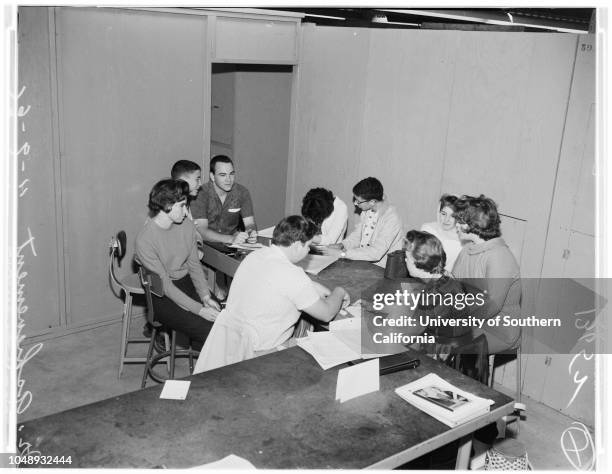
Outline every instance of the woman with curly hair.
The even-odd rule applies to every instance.
[[[521,289],[519,264],[501,236],[500,219],[495,201],[483,195],[476,197],[464,195],[455,202],[456,209],[457,231],[460,239],[466,242],[455,263],[452,272],[456,279],[469,280],[471,284],[486,292],[488,299],[478,316],[489,319],[499,315],[520,318]],[[515,347],[520,337],[520,329],[516,327],[509,327],[500,324],[492,326],[484,326],[488,329],[476,329],[474,333],[482,332],[486,335],[490,353],[497,353]]]

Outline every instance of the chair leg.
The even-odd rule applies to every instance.
[[[122,331],[121,338],[120,357],[118,374],[118,378],[121,378],[123,370],[124,364],[124,360],[126,356],[127,350],[127,342],[128,334],[130,326],[131,314],[131,303],[132,297],[130,292],[126,292],[123,312],[122,319]]]
[[[170,365],[170,379],[174,379],[175,360],[176,348],[176,331],[172,329],[171,334],[171,344]]]
[[[516,401],[521,403],[522,391],[521,381],[522,375],[522,365],[521,356],[522,352],[519,344],[516,351],[517,363],[516,371],[517,369],[516,380]]]
[[[165,346],[166,350],[167,351],[171,351],[171,346],[170,337],[168,333],[168,331],[164,331]],[[171,365],[171,358],[167,358],[166,361],[166,366],[169,377],[170,379]]]
[[[141,389],[145,389],[146,382],[150,368],[151,368],[151,363],[152,355],[154,347],[154,343],[157,332],[157,328],[154,327],[152,331],[151,340],[149,344],[147,356],[141,385]]]
[[[188,348],[189,352],[189,357],[188,355],[189,361],[189,371],[190,375],[193,374],[194,365],[193,364],[193,353],[191,344],[191,340],[190,339]]]
[[[516,401],[521,403],[522,395],[522,382],[521,384],[522,376],[522,365],[521,356],[522,352],[519,344],[516,351],[517,357],[516,372],[517,370],[516,377]],[[517,435],[521,434],[520,433],[520,419],[521,415],[519,410],[516,420]]]

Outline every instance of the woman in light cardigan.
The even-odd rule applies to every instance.
[[[370,261],[382,267],[386,265],[387,253],[402,249],[403,243],[403,226],[402,221],[396,208],[384,200],[383,187],[379,180],[373,177],[368,177],[357,183],[353,188],[353,204],[360,212],[360,219],[352,232],[341,243],[327,246],[326,254],[333,254],[345,259]]]
[[[501,235],[500,226],[500,219],[495,201],[482,195],[475,197],[463,195],[455,204],[457,209],[455,213],[459,238],[463,241],[467,241],[456,260],[452,272],[456,279],[469,280],[470,284],[479,288],[487,293],[488,299],[481,312],[475,316],[491,319],[498,315],[509,316],[513,319],[521,319],[521,289],[519,265]],[[507,326],[500,323],[483,329],[475,329],[475,336],[484,331],[488,341],[489,353],[493,354],[512,348],[520,341],[520,327]]]

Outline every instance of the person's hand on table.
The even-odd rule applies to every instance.
[[[248,231],[247,236],[248,234],[247,241],[247,242],[253,244],[257,243],[257,241],[258,233],[256,229],[252,229]]]
[[[340,257],[342,252],[343,252],[343,248],[341,244],[331,244],[327,246],[320,247],[321,252],[325,255],[333,256],[337,256]]]
[[[245,243],[249,235],[245,232],[237,232],[233,237],[231,244],[240,244]]]

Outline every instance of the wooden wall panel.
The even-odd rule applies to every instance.
[[[23,247],[24,264],[20,272],[27,272],[27,277],[23,280],[25,303],[29,310],[23,316],[25,324],[24,333],[29,336],[43,333],[61,324],[61,306],[62,278],[61,253],[58,237],[58,213],[54,182],[58,164],[57,157],[54,153],[53,108],[52,84],[50,80],[52,70],[49,29],[49,9],[42,7],[19,7],[18,42],[18,63],[19,89],[23,91],[18,103],[27,113],[19,121],[18,142],[20,148],[28,144],[30,153],[19,156],[18,183],[26,183],[19,189],[18,212],[18,244],[23,245],[29,238],[28,228],[33,237],[34,255],[30,246]]]
[[[574,58],[576,37],[547,34],[533,34],[515,35],[503,33],[488,34],[485,41],[479,34],[470,33],[459,37],[457,68],[455,74],[443,184],[444,188],[468,194],[485,194],[495,199],[502,213],[527,221],[525,236],[527,243],[521,263],[522,276],[538,276],[540,272],[549,211],[564,123]]]
[[[288,181],[287,202],[286,207],[289,213],[299,213],[303,196],[310,188],[322,186],[331,190],[351,207],[352,187],[360,177],[359,166],[361,158],[361,136],[363,132],[363,120],[370,35],[371,30],[354,28],[326,28],[308,24],[303,26],[301,62],[298,71],[298,84],[294,128],[294,154],[289,168],[294,170]]]
[[[188,159],[198,162],[202,160],[204,117],[203,106],[205,17],[103,9],[60,8],[57,13],[60,113],[62,136],[62,183],[64,190],[64,215],[69,323],[73,325],[115,317],[121,312],[120,303],[108,289],[107,265],[109,237],[119,229],[126,229],[128,236],[128,252],[123,270],[129,270],[134,238],[146,218],[148,193],[156,180],[169,176],[171,164],[178,159]]]
[[[213,61],[236,62],[263,63],[287,62],[292,63],[297,62],[296,52],[297,30],[300,24],[295,21],[281,21],[269,19],[235,18],[218,16],[216,21],[215,36],[215,43]]]
[[[362,136],[362,158],[359,164],[359,177],[375,176],[382,181],[388,200],[395,204],[403,217],[406,229],[420,228],[421,224],[434,220],[440,195],[448,122],[449,104],[451,99],[455,51],[453,36],[449,34],[429,31],[379,30],[374,29],[371,33],[364,118]]]

